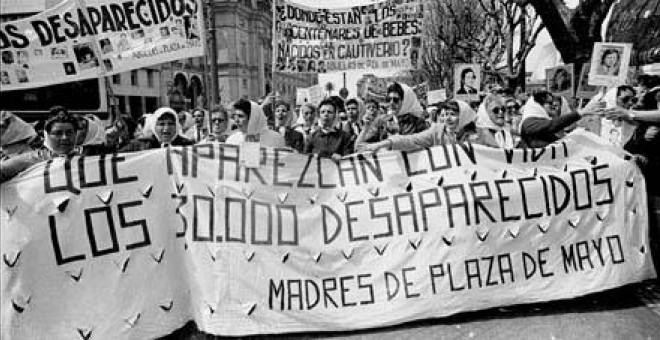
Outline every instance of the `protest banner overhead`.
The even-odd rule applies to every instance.
[[[623,152],[586,133],[576,132],[543,149],[502,150],[467,144],[449,144],[413,152],[395,152],[347,156],[337,163],[311,155],[297,155],[286,149],[262,149],[259,167],[243,167],[239,145],[209,144],[158,149],[140,153],[54,159],[35,166],[0,187],[2,197],[0,245],[2,339],[43,338],[153,338],[167,334],[193,319],[202,331],[220,335],[237,335],[362,329],[494,307],[571,298],[651,278],[655,275],[649,249],[645,181],[637,166],[625,159]]]
[[[298,73],[322,73],[347,70],[389,69],[393,70],[416,68],[421,52],[421,38],[424,9],[422,1],[380,1],[366,5],[332,9],[317,7],[307,7],[288,0],[276,0],[273,15],[273,69],[281,72]]]
[[[66,0],[32,17],[0,24],[0,42],[2,91],[25,89],[105,76],[175,60],[204,55],[204,33],[203,6],[200,0],[152,1],[132,0],[119,3],[108,0]]]

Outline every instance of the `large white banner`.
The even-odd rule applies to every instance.
[[[201,0],[130,0],[119,2],[108,0],[64,0],[59,4],[37,15],[24,19],[0,24],[0,42],[1,66],[0,70],[1,90],[6,91],[43,86],[104,76],[179,59],[203,55],[204,35],[203,7]]]
[[[446,145],[411,153],[387,152],[373,156],[351,155],[337,163],[311,155],[296,155],[285,149],[263,149],[259,168],[244,168],[238,146],[214,144],[84,158],[58,159],[35,166],[1,187],[0,286],[3,339],[142,339],[165,335],[193,319],[204,332],[222,335],[348,330],[389,325],[492,307],[571,298],[655,277],[649,249],[645,184],[638,167],[594,136],[575,132],[562,142],[543,149],[506,151],[470,145]]]
[[[347,70],[388,69],[407,69],[416,68],[421,52],[421,38],[424,7],[421,0],[389,1],[379,1],[372,4],[345,8],[315,8],[302,5],[286,0],[275,0],[275,10],[273,14],[273,54],[274,70],[293,73],[305,72],[318,73]]]

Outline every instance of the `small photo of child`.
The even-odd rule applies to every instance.
[[[73,62],[66,62],[62,64],[66,75],[74,75],[77,73]]]

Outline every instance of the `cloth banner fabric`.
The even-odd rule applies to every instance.
[[[1,90],[6,91],[38,87],[105,76],[175,60],[204,55],[204,36],[203,4],[201,0],[181,0],[161,1],[131,0],[120,2],[109,0],[64,0],[59,4],[36,15],[23,19],[0,24]]]
[[[189,147],[152,150],[140,153],[56,159],[34,166],[1,187],[0,232],[1,326],[3,339],[151,338],[166,335],[193,319],[204,332],[220,335],[238,335],[314,331],[339,331],[376,327],[494,307],[576,297],[656,277],[649,249],[645,180],[636,166],[620,151],[587,132],[575,132],[560,142],[541,149],[507,151],[466,144],[449,144],[414,152],[393,152],[347,156],[338,163],[284,149],[262,148],[260,168],[245,168],[241,163],[239,146],[224,144],[202,144]]]
[[[312,8],[286,0],[276,0],[273,15],[273,56],[274,70],[291,73],[322,73],[347,70],[402,69],[416,68],[421,52],[422,21],[424,16],[424,6],[421,0],[391,1],[381,1],[366,5],[347,8]]]

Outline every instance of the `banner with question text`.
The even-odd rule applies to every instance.
[[[655,277],[649,248],[645,182],[638,168],[616,149],[587,132],[576,132],[547,148],[506,151],[467,144],[449,144],[413,152],[386,152],[373,155],[350,155],[337,163],[284,149],[262,148],[259,168],[245,168],[238,145],[207,144],[126,154],[55,159],[31,168],[0,187],[0,249],[1,337],[9,339],[40,338],[152,338],[168,334],[193,319],[202,331],[219,335],[236,335],[364,329],[500,306],[571,298]]]
[[[0,24],[1,91],[25,89],[105,76],[175,60],[204,55],[204,35],[203,4],[201,0],[128,0],[120,2],[108,0],[64,0],[59,4],[36,15],[23,19]]]
[[[345,8],[314,8],[301,5],[288,0],[276,0],[273,15],[273,56],[274,70],[292,73],[322,73],[347,70],[391,69],[415,69],[422,51],[421,46],[422,21],[424,14],[424,3],[419,0],[391,1],[378,1],[370,4]]]

